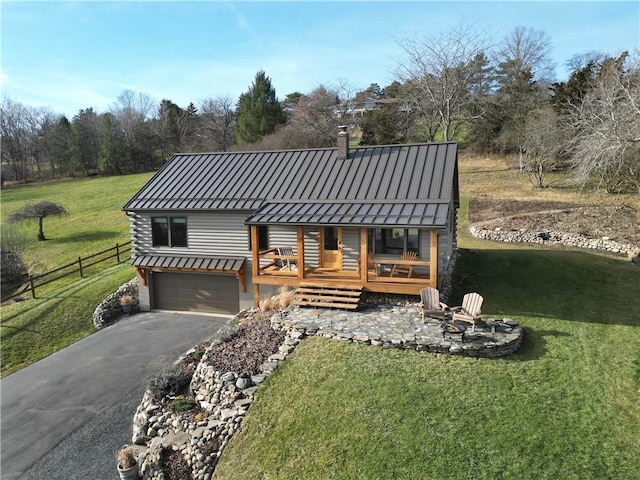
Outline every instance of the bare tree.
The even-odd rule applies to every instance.
[[[126,150],[128,154],[127,162],[123,162],[129,171],[147,171],[154,167],[154,157],[153,152],[155,148],[154,134],[150,124],[155,106],[153,99],[145,93],[125,90],[118,96],[117,100],[111,108],[111,112],[116,122],[124,133]]]
[[[551,39],[543,30],[539,30],[518,26],[505,36],[502,43],[496,50],[496,64],[509,66],[509,69],[516,75],[526,70],[531,72],[532,80],[538,82],[542,80],[552,80],[554,76],[554,64],[551,58]]]
[[[524,169],[528,172],[533,184],[540,189],[549,185],[545,183],[545,175],[555,169],[559,163],[559,158],[563,143],[561,126],[557,114],[550,105],[531,112],[525,123],[523,144],[524,150]]]
[[[212,149],[218,151],[227,151],[233,144],[235,140],[235,103],[233,99],[229,94],[224,96],[210,97],[203,100],[200,107],[201,117],[200,123],[204,137],[201,142],[206,150]]]
[[[487,47],[482,35],[478,34],[469,25],[461,24],[442,33],[428,36],[419,41],[406,38],[398,42],[406,58],[397,67],[396,76],[400,82],[414,86],[411,90],[413,104],[426,123],[431,124],[435,112],[438,117],[445,142],[454,138],[460,125],[470,120],[473,116],[469,108],[473,100],[470,93],[471,87],[477,80],[477,75],[486,65],[481,60]]]
[[[591,87],[584,97],[574,107],[570,126],[577,133],[572,143],[572,161],[577,181],[584,186],[594,177],[597,181],[597,188],[603,188],[610,193],[627,191],[631,189],[640,192],[640,67],[637,56],[634,63],[626,67],[629,54],[625,52],[617,58],[608,58],[603,61],[597,74],[592,80]]]

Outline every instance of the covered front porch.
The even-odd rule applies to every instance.
[[[415,249],[408,247],[406,240],[380,254],[376,252],[375,229],[368,227],[313,226],[298,225],[290,228],[295,229],[295,244],[261,247],[260,242],[265,236],[258,225],[251,225],[252,281],[254,288],[254,302],[258,303],[260,296],[259,285],[282,285],[295,288],[313,286],[318,287],[356,289],[369,292],[390,293],[418,295],[420,290],[426,286],[437,287],[438,271],[438,229],[421,229],[416,236],[418,243]],[[414,255],[408,255],[413,250]]]

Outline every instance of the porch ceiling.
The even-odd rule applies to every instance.
[[[315,201],[298,201],[292,202],[276,202],[272,201],[265,204],[245,220],[245,224],[254,225],[283,224],[296,225],[319,225],[387,227],[391,226],[400,227],[444,227],[447,221],[449,201],[422,201],[404,200],[396,202],[392,201],[366,202],[336,200],[319,202]]]

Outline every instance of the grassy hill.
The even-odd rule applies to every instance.
[[[23,258],[32,274],[38,274],[74,260],[81,256],[85,256],[130,240],[128,219],[122,209],[125,202],[151,177],[150,173],[132,175],[63,180],[2,189],[2,206],[1,217],[3,224],[9,215],[26,204],[47,200],[64,205],[71,214],[66,218],[44,218],[44,233],[48,240],[44,242],[38,242],[36,237],[38,228],[37,222],[22,224],[21,229],[24,233],[27,241]]]

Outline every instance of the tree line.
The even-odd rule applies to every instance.
[[[250,87],[236,100],[229,96],[208,97],[197,105],[191,103],[184,108],[165,98],[158,105],[147,94],[125,90],[107,112],[99,113],[90,107],[80,110],[71,120],[48,109],[28,107],[5,97],[1,104],[2,180],[28,181],[47,178],[140,172],[158,169],[173,152],[334,147],[338,124],[348,124],[357,132],[362,145],[434,141],[457,141],[461,146],[485,153],[515,154],[520,170],[527,172],[538,187],[545,187],[549,171],[568,170],[580,185],[592,185],[610,192],[640,191],[640,66],[637,50],[633,56],[625,52],[612,56],[597,52],[575,55],[567,62],[572,74],[565,82],[554,82],[549,38],[544,32],[519,26],[493,45],[488,42],[491,36],[463,23],[436,34],[398,40],[401,55],[395,67],[395,81],[381,89],[376,83],[359,91],[344,80],[329,85],[320,85],[308,93],[292,92],[280,101],[266,72],[258,71]]]

